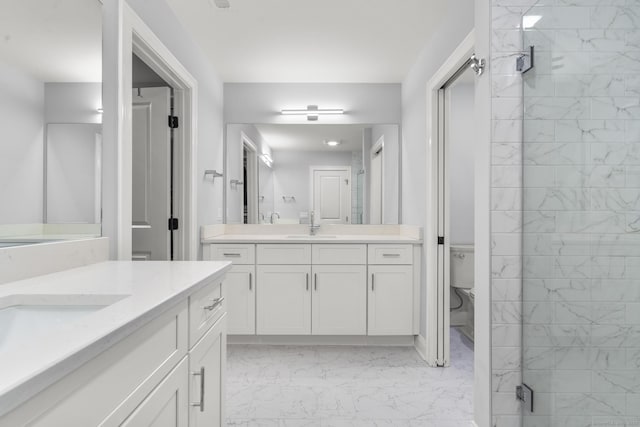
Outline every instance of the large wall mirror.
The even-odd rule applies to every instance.
[[[2,41],[0,45],[0,122],[4,137],[0,141],[0,198],[2,205],[0,212],[0,225],[6,236],[13,225],[53,223],[60,224],[100,224],[101,174],[102,73],[102,32],[101,3],[97,0],[69,0],[61,1],[20,0],[4,3],[0,19]]]
[[[226,167],[225,174],[226,196],[226,223],[301,224],[309,223],[312,210],[316,222],[336,224],[399,224],[400,167],[399,130],[396,124],[383,125],[263,124],[228,124],[226,130]]]

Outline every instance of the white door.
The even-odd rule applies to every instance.
[[[379,140],[374,146],[371,151],[370,170],[370,188],[370,201],[369,224],[382,224],[383,216],[383,206],[382,202],[383,198],[383,141]]]
[[[413,271],[412,266],[404,265],[369,265],[368,297],[368,335],[413,335]]]
[[[322,168],[316,168],[312,167],[313,203],[312,209],[315,213],[315,219],[317,223],[342,224],[346,224],[350,223],[351,209],[351,188],[350,184],[351,176],[351,172],[350,167]]]
[[[144,88],[133,92],[133,121],[132,125],[133,149],[132,227],[132,259],[137,260],[169,260],[170,231],[168,229],[168,220],[170,216],[170,129],[168,125],[168,117],[170,113],[170,89],[165,88]]]
[[[161,427],[188,427],[188,379],[189,375],[187,359],[183,359],[182,361],[145,399],[125,421],[120,425],[124,427],[146,426]],[[78,408],[79,411],[84,408]]]
[[[366,265],[315,265],[313,269],[312,324],[312,335],[365,335],[367,316]]]
[[[189,397],[190,405],[189,427],[219,427],[224,425],[224,404],[223,399],[224,375],[226,368],[226,314],[216,322],[206,334],[189,353],[190,382]]]
[[[261,335],[309,335],[311,331],[311,282],[309,265],[257,265],[257,276],[259,287],[257,294],[257,333]]]
[[[231,269],[226,275],[222,285],[222,295],[224,296],[227,307],[228,327],[228,334],[255,334],[255,267],[252,265],[233,265]]]

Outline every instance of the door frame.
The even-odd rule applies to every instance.
[[[351,184],[349,188],[349,201],[347,209],[349,220],[348,224],[352,224],[352,209],[353,203],[351,189],[352,189],[353,181],[352,169],[350,165],[340,166],[339,165],[333,166],[317,166],[313,165],[309,167],[309,196],[310,194],[309,203],[309,211],[314,210],[315,197],[314,188],[314,171],[324,171],[343,170],[347,171]]]
[[[240,159],[243,159],[245,147],[252,155],[248,157],[247,166],[247,178],[245,183],[247,194],[247,216],[248,224],[258,224],[258,150],[257,145],[243,132],[241,132],[241,154]],[[243,214],[241,208],[241,217]]]
[[[196,260],[198,251],[197,208],[197,140],[198,86],[197,81],[126,2],[123,6],[122,32],[120,41],[121,61],[118,89],[120,101],[118,106],[119,116],[117,155],[117,194],[116,231],[117,245],[116,258],[122,260],[131,259],[132,236],[131,232],[132,160],[132,57],[134,53],[174,88],[174,114],[180,116],[180,125],[174,134],[175,141],[174,164],[174,216],[180,219],[180,225],[174,242],[175,260]]]
[[[381,150],[380,171],[380,193],[381,191],[380,198],[381,207],[380,214],[380,225],[385,224],[385,202],[384,204],[385,196],[384,198],[385,192],[385,174],[384,139],[384,135],[381,135],[378,139],[372,146],[369,152],[370,159],[369,160],[370,170],[373,157],[372,156],[374,152]],[[369,204],[368,208],[369,212],[369,224],[371,221],[371,210],[372,191],[373,187],[371,184],[371,180],[369,180]]]

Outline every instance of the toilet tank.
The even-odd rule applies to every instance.
[[[450,284],[452,287],[469,289],[474,287],[474,245],[450,245],[450,274],[451,280]]]

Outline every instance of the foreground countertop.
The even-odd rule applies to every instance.
[[[334,243],[338,244],[340,243],[365,244],[369,243],[414,244],[420,244],[421,240],[407,236],[395,235],[370,235],[366,234],[352,235],[325,235],[321,234],[315,235],[296,235],[258,234],[254,235],[250,234],[225,234],[201,240],[205,244],[218,243],[305,243],[321,243],[325,244]]]
[[[231,263],[222,261],[175,262],[157,261],[143,262],[109,261],[0,285],[0,309],[19,304],[28,305],[109,305],[85,316],[52,328],[44,333],[36,333],[26,342],[14,347],[5,347],[0,341],[0,417],[107,349],[186,297],[222,275],[230,268]]]

